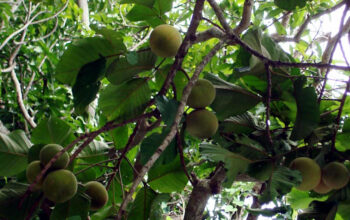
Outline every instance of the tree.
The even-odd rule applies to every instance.
[[[350,178],[343,178],[349,167],[349,123],[350,105],[347,95],[350,90],[350,80],[333,79],[329,77],[333,71],[348,77],[350,69],[348,53],[344,48],[350,41],[349,0],[337,1],[277,0],[271,1],[159,0],[63,1],[58,0],[1,2],[0,49],[1,80],[0,89],[0,219],[136,219],[204,219],[256,219],[259,215],[289,219],[347,219],[350,199],[350,184],[324,194],[296,189],[305,180],[304,169],[290,165],[294,159],[301,157],[313,159],[321,168],[333,162],[338,164],[344,185]],[[198,78],[209,80],[214,86],[216,95],[214,100],[207,108],[196,112],[213,112],[218,120],[218,129],[213,136],[201,139],[193,136],[186,130],[187,118],[194,110],[185,104]],[[72,198],[62,203],[50,201],[36,184],[52,172],[52,165],[66,151],[69,155],[68,175],[74,174],[78,182],[77,190]],[[153,29],[162,24],[169,24],[179,30],[183,39],[175,57],[162,58],[155,55],[150,48],[149,39]],[[40,159],[40,150],[49,143],[64,146],[46,165],[41,164],[41,171],[30,185],[26,178],[26,167],[32,162]],[[98,180],[108,191],[108,202],[102,209],[90,210],[92,194],[86,192],[85,183]],[[335,36],[327,35],[322,25],[316,30],[310,26],[335,11],[343,14]],[[333,59],[337,47],[342,53],[342,60]],[[208,210],[208,201],[212,196],[216,208]],[[107,195],[103,194],[100,204],[104,204]],[[273,204],[272,208],[263,208],[265,204]],[[247,198],[252,198],[252,204],[247,205]]]

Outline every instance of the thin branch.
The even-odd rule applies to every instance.
[[[193,186],[194,184],[194,183],[192,179],[187,170],[184,158],[184,154],[183,149],[181,138],[179,134],[179,132],[177,132],[176,135],[176,141],[179,152],[181,164],[182,164],[182,167],[188,179],[191,183]]]
[[[245,0],[243,9],[242,18],[238,26],[234,28],[233,32],[238,35],[240,34],[250,26],[251,20],[251,15],[253,3],[253,0]]]
[[[135,179],[126,197],[122,203],[118,212],[117,219],[121,219],[125,211],[126,207],[131,200],[134,192],[141,181],[143,177],[148,171],[173,139],[176,134],[184,109],[186,103],[193,86],[194,85],[205,66],[217,52],[217,51],[221,49],[225,42],[221,41],[213,47],[209,53],[205,56],[201,62],[197,67],[194,72],[193,76],[184,89],[181,101],[179,106],[177,110],[177,113],[172,126],[169,133],[165,138],[162,143],[148,161],[142,168],[139,173],[139,174]]]
[[[32,22],[32,24],[37,24],[45,22],[52,19],[56,17],[64,11],[67,7],[69,3],[69,1],[66,1],[66,2],[60,10],[58,11],[53,15],[49,17],[36,21]]]
[[[295,35],[292,37],[277,35],[278,36],[273,36],[273,39],[278,42],[299,42],[301,37],[303,33],[306,29],[308,25],[311,21],[320,17],[326,14],[328,14],[338,9],[343,6],[346,2],[347,1],[343,1],[338,4],[330,8],[316,14],[312,16],[307,16],[307,18],[304,22],[300,27]]]
[[[159,93],[160,95],[164,95],[168,89],[172,81],[176,74],[177,70],[181,68],[183,60],[189,49],[192,43],[195,39],[196,30],[197,30],[199,24],[202,17],[202,12],[204,5],[204,0],[196,0],[196,4],[194,9],[192,18],[188,29],[185,37],[179,49],[174,62],[161,89]]]
[[[215,0],[207,0],[210,5],[214,11],[220,23],[223,27],[226,33],[230,34],[231,32],[232,34],[232,30],[230,26],[226,20],[221,9],[217,3],[216,4]]]

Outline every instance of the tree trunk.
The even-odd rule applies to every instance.
[[[83,10],[82,21],[89,29],[89,15],[88,0],[78,0],[78,4],[81,9]]]

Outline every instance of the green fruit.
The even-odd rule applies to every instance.
[[[41,172],[41,168],[40,161],[36,160],[38,161],[32,161],[28,166],[26,170],[26,175],[28,183],[30,183],[30,184],[34,182],[36,178]],[[43,178],[40,178],[39,182],[34,186],[34,190],[38,190],[41,189],[43,181]]]
[[[59,145],[55,144],[48,144],[41,149],[40,154],[40,160],[41,162],[44,166],[48,164],[51,159],[59,152],[63,149],[63,147]],[[51,167],[53,169],[63,169],[67,167],[69,160],[69,156],[67,152],[64,152],[56,161]]]
[[[291,169],[300,171],[302,176],[302,181],[300,185],[296,187],[298,190],[307,191],[313,189],[320,183],[321,179],[321,170],[318,164],[313,160],[309,158],[305,157],[300,157],[295,159],[291,162],[290,167]]]
[[[344,187],[349,181],[349,172],[347,168],[341,163],[337,162],[331,162],[324,167],[322,171],[323,174],[322,177],[323,182],[328,186],[333,189],[340,189]]]
[[[52,172],[48,174],[43,183],[43,187],[44,196],[50,200],[56,203],[61,203],[65,202],[69,200],[76,194],[78,185],[77,184],[77,180],[75,176],[71,171],[62,169],[61,170],[57,170]]]
[[[211,112],[205,109],[202,109],[191,112],[186,118],[186,129],[189,134],[195,137],[203,139],[205,138],[209,138],[215,134],[218,128],[218,121],[214,113]]]
[[[215,99],[216,91],[213,85],[210,81],[203,79],[199,79],[193,87],[187,101],[187,105],[193,108],[205,108],[205,107],[210,105],[214,100]]]
[[[320,183],[312,190],[320,194],[326,194],[332,190],[333,189],[324,184],[323,180],[322,182],[322,177]]]
[[[182,42],[182,39],[180,34],[177,29],[176,29],[170,25],[166,24],[162,24],[162,25],[157,26],[152,32],[150,36],[150,45],[152,52],[161,57],[172,57],[176,55],[179,48]]]
[[[95,181],[91,181],[85,184],[86,191],[84,192],[91,197],[91,204],[90,209],[93,210],[97,210],[101,208],[107,203],[108,199],[108,193],[106,189],[100,182]]]

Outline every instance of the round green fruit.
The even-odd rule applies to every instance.
[[[91,197],[91,204],[90,209],[93,210],[97,210],[101,208],[107,203],[108,199],[108,193],[106,189],[100,182],[95,181],[91,181],[85,184],[86,191],[84,192]]]
[[[186,129],[189,134],[195,137],[203,139],[205,138],[209,138],[215,134],[218,128],[218,121],[214,113],[211,112],[205,109],[202,109],[191,112],[186,118]]]
[[[302,176],[302,181],[300,185],[296,187],[298,190],[307,191],[314,189],[320,182],[321,180],[321,170],[318,164],[313,160],[309,158],[305,157],[300,157],[295,159],[291,162],[290,167],[291,169],[300,171]]]
[[[36,178],[41,172],[41,168],[40,161],[36,160],[38,161],[32,161],[28,166],[26,170],[26,175],[28,183],[30,183],[30,184],[34,182]],[[34,186],[34,190],[38,190],[41,189],[43,181],[43,178],[41,178],[38,183]]]
[[[177,29],[176,29],[172,26],[167,24],[164,24],[157,26],[152,32],[150,36],[150,45],[152,52],[158,56],[163,57],[172,57],[176,55],[179,48],[182,42],[182,39],[180,34]]]
[[[210,105],[214,100],[215,99],[216,91],[212,83],[209,81],[205,79],[198,79],[198,80],[195,85],[194,85],[190,94],[187,101],[187,105],[193,108],[205,108],[205,107]]]
[[[341,163],[337,162],[331,162],[324,167],[322,171],[322,179],[324,183],[328,186],[333,189],[340,189],[347,185],[349,181],[349,172],[347,168]]]
[[[57,170],[50,173],[47,176],[44,180],[42,189],[43,187],[44,196],[50,200],[56,203],[61,203],[65,202],[69,200],[76,194],[78,185],[77,184],[77,180],[75,176],[71,171],[62,169],[61,170]]]
[[[322,177],[320,183],[312,190],[320,194],[326,194],[332,190],[333,189],[324,184],[323,180],[322,182]]]
[[[59,152],[63,149],[63,147],[59,145],[55,144],[48,144],[43,147],[40,152],[40,160],[41,162],[44,166],[48,164],[51,159]],[[64,152],[56,161],[51,167],[53,169],[63,169],[67,167],[69,160],[69,156],[67,152]]]

